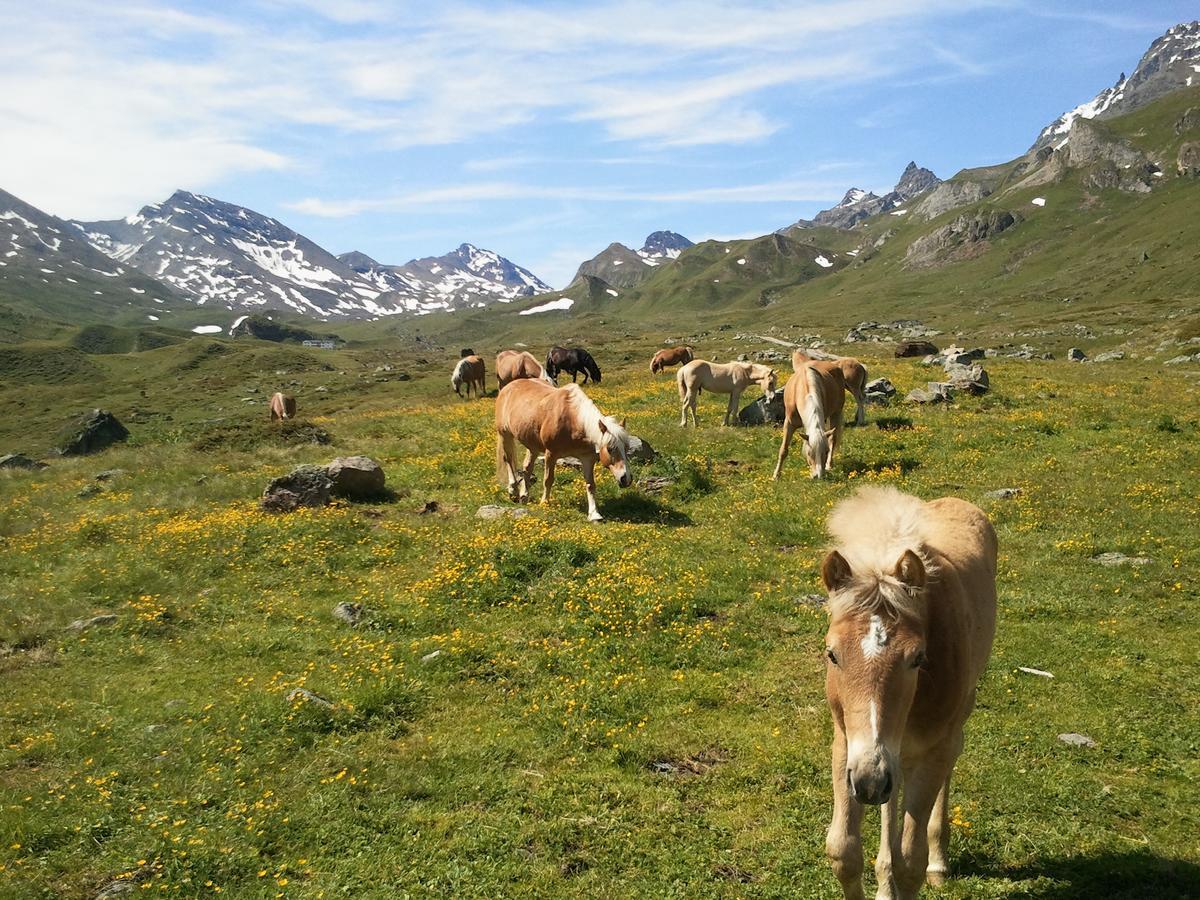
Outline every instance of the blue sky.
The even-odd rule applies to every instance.
[[[465,240],[499,252],[561,287],[580,262],[616,240],[636,247],[652,229],[674,229],[695,240],[767,233],[839,200],[850,185],[886,191],[911,158],[945,178],[961,168],[1006,160],[1026,150],[1043,125],[1132,70],[1151,41],[1173,24],[1200,16],[1195,3],[1032,0],[843,0],[817,3],[600,0],[593,2],[388,2],[377,0],[245,0],[234,2],[0,0],[0,187],[60,217],[122,217],[182,186],[273,215],[336,253],[356,248],[388,264],[445,252]]]

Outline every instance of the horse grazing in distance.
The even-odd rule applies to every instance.
[[[826,852],[847,900],[863,899],[861,826],[865,805],[881,806],[881,844],[876,857],[877,897],[915,900],[924,882],[941,886],[948,874],[950,779],[964,742],[963,729],[975,703],[977,685],[989,657],[995,631],[997,544],[994,528],[979,508],[953,496],[926,502],[888,487],[870,487],[834,507],[828,526],[838,546],[824,558],[820,573],[829,594],[830,623],[826,639],[826,693],[834,725],[832,752],[833,818],[827,834]]]
[[[281,392],[276,392],[271,397],[269,401],[269,415],[271,420],[283,420],[296,417],[296,403],[295,398],[289,395],[285,395]]]
[[[508,350],[502,350],[497,354],[495,370],[499,388],[503,388],[512,381],[520,379],[540,379],[548,383],[552,383],[534,356],[526,351]]]
[[[867,370],[858,359],[850,357],[839,357],[835,361],[843,375],[846,390],[854,397],[856,403],[855,426],[861,426],[866,424],[866,386],[868,379]],[[802,350],[797,350],[792,354],[793,367],[797,372],[801,363],[813,361],[811,357]]]
[[[692,347],[681,346],[659,350],[652,359],[650,365],[651,374],[657,374],[664,371],[667,367],[686,364],[694,359]]]
[[[699,395],[703,389],[718,393],[731,395],[722,425],[736,424],[738,402],[744,390],[752,384],[758,383],[769,403],[776,393],[777,372],[773,369],[762,364],[737,362],[722,364],[694,358],[677,371],[676,376],[681,405],[681,427],[686,427],[688,413],[690,409],[693,426],[698,424],[696,417],[696,407]]]
[[[548,352],[544,368],[551,380],[556,384],[558,375],[564,371],[572,374],[572,383],[575,383],[578,373],[584,373],[583,384],[587,384],[589,379],[597,383],[601,382],[601,372],[594,359],[587,350],[580,348],[566,348],[555,346]]]
[[[803,429],[806,457],[810,467],[811,477],[815,479],[823,477],[832,464],[833,455],[840,443],[845,395],[844,377],[837,363],[825,361],[802,362],[784,387],[784,432],[772,480],[778,480],[794,434],[798,429]]]
[[[485,365],[483,359],[474,355],[469,355],[460,359],[456,365],[451,378],[451,383],[457,395],[462,396],[461,389],[464,384],[466,385],[466,399],[469,399],[473,388],[477,399],[481,398],[486,391],[485,382]]]
[[[580,460],[587,491],[588,519],[595,522],[602,519],[596,504],[594,471],[596,462],[609,469],[621,487],[628,487],[633,481],[628,462],[630,435],[615,418],[603,415],[577,384],[569,384],[560,389],[536,379],[520,379],[512,382],[499,392],[496,402],[497,479],[509,489],[510,498],[523,502],[527,500],[531,485],[535,455],[543,453],[545,466],[542,503],[549,503],[557,458],[570,455]],[[518,442],[526,448],[525,464],[518,470],[516,456]]]

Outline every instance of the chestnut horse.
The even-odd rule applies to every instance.
[[[503,350],[497,354],[495,370],[499,388],[502,388],[510,382],[519,379],[540,379],[546,382],[552,383],[535,357],[527,351]]]
[[[798,368],[784,387],[784,432],[772,480],[778,480],[794,434],[798,429],[803,429],[806,456],[812,479],[823,477],[832,464],[833,455],[840,443],[845,395],[844,378],[838,363],[825,361],[801,361],[794,357],[793,362]]]
[[[296,403],[295,398],[289,395],[285,395],[281,392],[276,392],[271,397],[269,401],[269,413],[271,421],[294,418],[296,413]]]
[[[926,502],[891,488],[871,487],[838,504],[829,517],[829,530],[838,545],[823,560],[821,575],[829,593],[830,626],[826,637],[826,693],[834,725],[832,749],[833,818],[827,834],[827,852],[847,900],[863,899],[861,826],[865,805],[882,805],[881,844],[876,858],[877,898],[914,900],[925,881],[940,886],[948,874],[949,780],[963,745],[963,727],[974,706],[977,685],[989,657],[995,630],[997,542],[993,527],[979,508],[953,496]]]
[[[612,473],[621,487],[628,487],[633,480],[628,464],[630,435],[615,418],[604,416],[578,385],[572,383],[559,388],[539,380],[525,378],[512,381],[500,391],[496,399],[497,476],[501,484],[507,485],[511,498],[523,502],[529,498],[535,455],[543,453],[545,466],[542,503],[549,503],[557,458],[571,456],[579,459],[586,485],[589,521],[602,520],[596,504],[594,468],[597,460]],[[527,449],[524,465],[518,470],[516,460],[518,442]]]
[[[757,363],[739,362],[724,364],[695,359],[678,370],[676,377],[681,404],[681,426],[686,428],[689,409],[693,424],[698,426],[696,415],[696,404],[703,388],[715,393],[730,394],[730,399],[722,425],[736,424],[738,400],[746,388],[755,383],[759,384],[769,403],[775,397],[777,372],[773,369]]]
[[[658,374],[668,367],[686,364],[695,358],[691,347],[681,346],[659,350],[652,359],[650,365],[651,374]]]
[[[855,426],[861,426],[866,424],[866,386],[868,379],[867,371],[863,365],[858,359],[851,357],[840,357],[834,360],[842,372],[845,383],[845,389],[855,398],[856,404]],[[793,354],[793,368],[797,367],[800,361],[806,362],[812,360],[804,350],[796,350]]]
[[[486,392],[485,381],[485,365],[483,359],[475,355],[469,355],[461,358],[456,365],[451,378],[451,383],[457,395],[462,396],[461,389],[464,384],[466,385],[466,400],[470,397],[473,388],[477,400]]]

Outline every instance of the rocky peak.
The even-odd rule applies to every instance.
[[[639,254],[645,256],[676,257],[681,251],[694,246],[694,242],[680,234],[672,231],[656,231],[648,235]]]
[[[905,201],[926,192],[937,186],[942,181],[930,170],[916,165],[915,161],[910,161],[896,185],[893,192],[898,195]]]

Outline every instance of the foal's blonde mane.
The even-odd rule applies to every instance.
[[[571,383],[560,389],[568,392],[568,400],[578,413],[589,440],[599,449],[609,438],[620,446],[623,456],[627,455],[630,436],[615,417],[603,415],[594,403],[577,384]],[[599,423],[602,418],[607,430],[607,435],[600,431]]]
[[[913,589],[895,576],[896,565],[906,551],[911,551],[919,557],[925,569],[927,580],[933,580],[936,570],[926,550],[924,501],[891,487],[863,487],[853,496],[840,502],[831,512],[827,526],[851,570],[850,582],[829,597],[829,609],[832,617],[884,611],[894,616],[921,616],[923,589]]]

